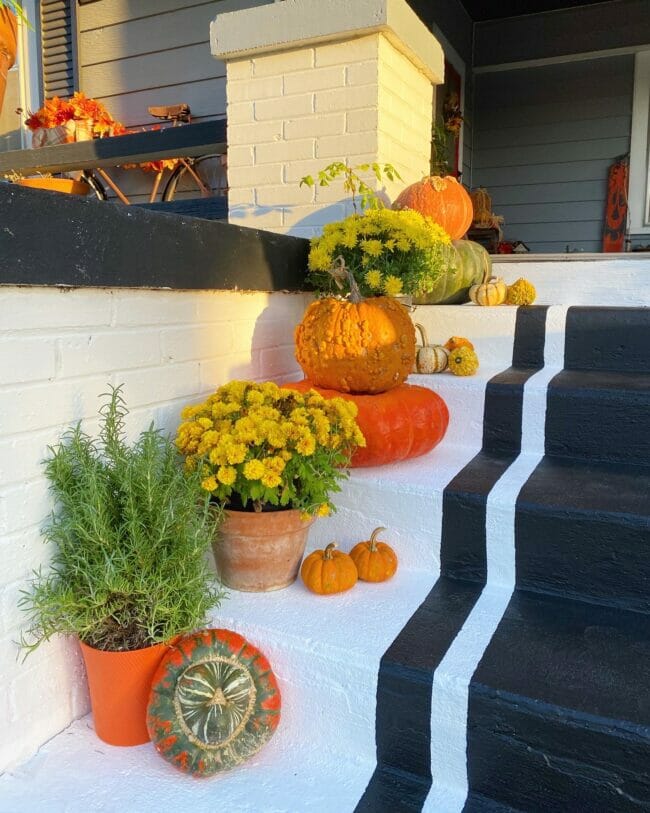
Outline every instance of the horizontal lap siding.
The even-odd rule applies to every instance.
[[[492,195],[494,212],[505,216],[505,239],[523,240],[534,252],[564,251],[567,245],[573,250],[599,251],[601,247],[602,223],[605,203],[607,171],[613,160],[629,150],[634,62],[631,55],[556,65],[482,74],[475,76],[474,131],[472,161],[472,182],[474,187],[486,186]]]
[[[270,0],[214,0],[202,3],[190,0],[140,0],[137,4],[123,0],[102,0],[79,7],[78,19],[79,39],[80,85],[87,95],[103,100],[113,115],[130,127],[152,122],[147,112],[147,106],[187,102],[198,119],[225,116],[225,65],[211,56],[209,42],[209,26],[218,13],[263,4]]]

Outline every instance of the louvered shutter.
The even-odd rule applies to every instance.
[[[76,87],[75,30],[73,11],[74,0],[40,0],[41,18],[42,66],[44,98],[50,98],[54,96],[68,97],[72,95]]]

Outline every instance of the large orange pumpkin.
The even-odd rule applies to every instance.
[[[430,218],[448,232],[452,239],[460,239],[467,231],[472,223],[473,215],[473,208],[471,198],[463,186],[452,176],[441,177],[437,176],[426,177],[404,189],[393,204],[393,210],[408,209],[414,210]]]
[[[306,376],[316,385],[344,392],[365,393],[382,393],[403,383],[413,368],[415,357],[415,329],[407,310],[398,300],[385,296],[362,299],[358,294],[358,288],[353,285],[350,300],[343,300],[330,297],[319,299],[311,303],[295,332],[296,358]]]
[[[326,398],[340,397],[354,402],[358,409],[357,422],[366,440],[366,448],[357,448],[352,457],[351,467],[364,467],[375,466],[420,456],[432,450],[443,438],[449,422],[449,412],[443,399],[430,389],[415,385],[403,384],[387,392],[378,395],[344,394],[334,390],[317,387],[309,380],[284,384],[283,386],[303,392],[313,388]]]
[[[17,47],[17,20],[15,14],[7,8],[4,4],[0,4],[0,112],[2,109],[6,88],[8,72],[15,63]]]

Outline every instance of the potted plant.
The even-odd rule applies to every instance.
[[[46,461],[46,474],[56,501],[54,513],[43,534],[52,551],[52,564],[46,573],[39,571],[20,602],[29,619],[21,642],[29,651],[56,634],[78,635],[87,670],[96,734],[113,745],[133,745],[147,742],[146,707],[152,677],[164,654],[178,636],[203,625],[208,610],[217,604],[222,595],[204,559],[220,517],[203,490],[198,473],[184,474],[174,444],[152,425],[130,447],[125,441],[124,422],[127,412],[119,387],[112,389],[100,411],[100,430],[98,440],[87,435],[79,425],[67,431]]]
[[[343,220],[325,225],[322,236],[312,238],[309,256],[310,281],[317,290],[336,293],[349,289],[347,274],[335,272],[337,263],[351,273],[364,297],[383,296],[419,295],[429,290],[446,271],[452,259],[451,238],[441,227],[417,212],[409,210],[399,211],[384,208],[368,209],[362,214],[353,214]]]
[[[6,88],[8,72],[15,63],[17,48],[17,24],[19,20],[25,24],[29,25],[21,4],[13,0],[0,0],[0,113],[2,110]]]
[[[283,588],[295,581],[303,555],[309,527],[315,516],[326,516],[333,509],[329,494],[340,490],[339,482],[348,475],[343,468],[356,447],[366,445],[356,422],[357,406],[338,398],[327,400],[314,391],[303,393],[281,388],[271,382],[234,381],[221,387],[203,403],[185,408],[176,439],[177,446],[186,458],[186,469],[193,474],[198,472],[204,489],[225,509],[225,521],[213,546],[219,577],[228,586],[243,591],[269,591]]]

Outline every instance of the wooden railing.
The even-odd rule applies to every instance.
[[[226,153],[226,120],[218,120],[118,136],[33,149],[18,150],[0,153],[0,176],[13,172],[24,174],[57,173],[102,167],[113,167],[131,163],[138,163],[176,157],[195,157],[207,153]]]

